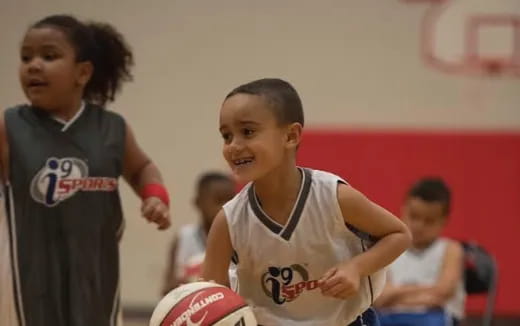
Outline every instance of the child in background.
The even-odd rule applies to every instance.
[[[381,311],[381,322],[383,326],[446,326],[458,323],[464,317],[465,295],[463,280],[463,248],[458,242],[442,237],[442,232],[446,224],[451,205],[451,192],[442,179],[436,178],[423,178],[413,185],[409,191],[402,210],[403,220],[409,227],[413,236],[413,245],[389,267],[387,284],[382,294],[376,303]]]
[[[207,172],[200,176],[196,186],[196,195],[194,200],[194,204],[199,214],[199,223],[186,225],[180,228],[171,246],[162,292],[164,295],[174,288],[184,283],[193,282],[200,278],[201,266],[204,258],[206,247],[206,239],[214,218],[226,202],[232,199],[235,194],[236,187],[234,181],[227,175],[217,172]]]

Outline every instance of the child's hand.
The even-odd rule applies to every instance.
[[[158,225],[158,229],[163,230],[167,229],[170,225],[170,220],[169,207],[163,203],[163,201],[156,197],[150,197],[143,200],[141,211],[143,216],[150,222],[156,223]]]
[[[357,293],[359,289],[361,276],[356,265],[352,263],[348,262],[334,267],[327,271],[319,281],[320,287],[323,295],[341,299],[347,298]]]

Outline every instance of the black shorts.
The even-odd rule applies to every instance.
[[[380,326],[379,320],[376,312],[373,308],[369,308],[359,316],[358,317],[355,321],[349,324],[348,326]]]

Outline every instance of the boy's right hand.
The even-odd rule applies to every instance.
[[[355,263],[349,261],[332,268],[325,273],[318,283],[321,289],[323,295],[340,299],[344,299],[356,294],[358,292],[360,285],[361,275]]]

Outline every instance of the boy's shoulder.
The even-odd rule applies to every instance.
[[[463,252],[463,245],[458,241],[454,239],[446,238],[442,237],[441,239],[443,239],[446,243],[446,252],[454,253],[452,252],[454,252],[458,254]]]
[[[345,179],[335,173],[323,170],[315,169],[307,167],[302,167],[302,169],[308,173],[311,177],[313,182],[318,183],[337,182],[341,182],[347,184],[348,184],[345,180]]]
[[[462,246],[460,242],[454,239],[442,236],[439,236],[435,241],[438,243],[443,245],[444,247],[445,245],[446,250],[457,250],[462,249]]]
[[[409,248],[396,260],[407,260],[404,258],[410,258],[414,259],[422,257],[426,254],[427,255],[433,255],[441,257],[444,257],[446,253],[454,251],[458,251],[462,249],[462,247],[458,241],[446,237],[440,236],[435,239],[429,246],[423,249],[419,250],[413,248]],[[422,255],[417,255],[418,251],[422,253]]]
[[[228,224],[232,225],[245,218],[248,217],[243,215],[247,212],[247,208],[249,204],[249,193],[253,188],[251,183],[247,183],[231,200],[224,204],[222,209]]]

